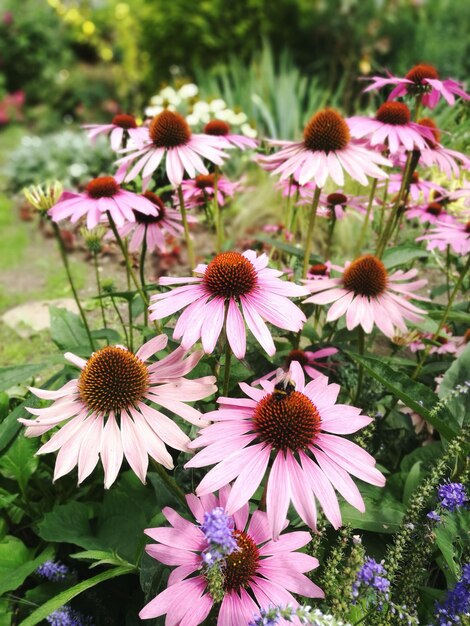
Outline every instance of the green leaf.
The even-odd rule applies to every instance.
[[[10,626],[13,622],[13,615],[10,609],[10,601],[6,598],[0,598],[0,626]]]
[[[438,394],[441,399],[460,425],[463,426],[466,419],[470,419],[470,391],[468,388],[468,381],[470,381],[470,345],[467,345],[466,349],[453,363],[446,373],[439,388]]]
[[[267,244],[288,254],[303,259],[304,257],[304,249],[301,247],[297,247],[293,245],[277,240],[266,235],[258,235],[257,240]],[[313,264],[321,261],[320,257],[314,254],[310,254],[309,262]]]
[[[105,564],[117,566],[125,565],[131,567],[135,567],[130,563],[126,562],[117,555],[115,553],[101,550],[89,550],[69,555],[78,560],[85,560],[93,562],[90,568]]]
[[[410,497],[417,487],[421,479],[421,461],[417,461],[412,467],[408,474],[407,474],[404,486],[403,498],[403,502],[406,506]]]
[[[28,617],[19,624],[19,626],[34,626],[39,623],[56,610],[63,606],[79,594],[91,588],[104,581],[120,576],[128,574],[134,571],[134,567],[122,566],[101,573],[93,577],[81,582],[59,594],[44,604],[36,610]]]
[[[428,257],[429,256],[429,252],[417,246],[408,245],[404,245],[395,248],[387,249],[384,254],[382,260],[386,268],[389,269],[393,268],[397,266],[406,264],[416,259]]]
[[[456,421],[448,409],[444,406],[438,411],[431,410],[439,404],[439,397],[426,386],[412,379],[404,373],[394,370],[377,358],[347,352],[347,354],[357,362],[363,365],[366,372],[381,384],[408,407],[415,411],[436,428],[442,436],[450,440],[458,434],[460,430]]]
[[[53,557],[54,551],[52,547],[48,547],[37,557],[33,560],[31,551],[25,546],[21,540],[15,537],[6,535],[0,543],[0,595],[17,588],[24,582],[26,578],[36,570],[39,565]]]
[[[43,371],[46,365],[41,363],[39,364],[29,364],[0,368],[0,391],[4,391],[17,384],[25,381],[33,377],[37,374]]]
[[[27,401],[24,402],[14,409],[3,421],[0,425],[0,452],[1,452],[8,447],[21,428],[23,428],[22,424],[18,422],[18,418],[23,417],[28,417],[29,413],[26,412],[25,407],[26,405],[30,407],[38,407],[40,402],[38,398],[30,395]]]
[[[52,339],[61,350],[69,350],[81,346],[86,346],[90,349],[89,340],[85,328],[82,321],[79,316],[65,309],[49,306],[51,325],[51,335]]]
[[[460,322],[465,324],[470,325],[470,313],[463,311],[452,309],[448,314],[447,319],[450,321]],[[441,309],[435,309],[427,311],[427,315],[433,319],[441,320],[443,315],[444,307]]]
[[[350,505],[344,502],[341,503],[341,511],[344,523],[350,523],[354,529],[366,530],[375,532],[386,533],[396,533],[402,522],[405,510],[405,506],[391,495],[387,490],[362,483],[359,487],[364,500],[366,510],[363,514]]]
[[[37,450],[37,442],[22,435],[20,435],[0,459],[0,471],[2,475],[8,478],[13,478],[18,484],[21,492],[23,493],[30,478],[36,470],[40,460],[34,455]]]
[[[89,521],[92,516],[91,507],[83,503],[77,502],[68,502],[70,503],[57,505],[49,512],[45,514],[43,518],[38,524],[38,534],[43,540],[52,542],[71,543],[89,550],[97,547],[93,535]]]
[[[467,511],[457,511],[453,513],[444,513],[442,523],[438,524],[434,530],[436,538],[436,542],[449,569],[451,576],[448,582],[454,583],[459,579],[460,568],[459,564],[465,551],[466,546],[468,542],[470,516]]]

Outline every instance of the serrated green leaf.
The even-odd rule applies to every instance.
[[[72,350],[79,346],[86,346],[90,347],[88,336],[82,321],[79,316],[66,309],[49,306],[51,335],[52,339],[61,350]]]
[[[43,518],[38,524],[38,534],[43,540],[53,542],[70,543],[88,549],[92,549],[97,547],[90,525],[89,520],[92,516],[91,507],[83,503],[75,502],[68,502],[70,503],[56,505],[51,511],[45,514]]]
[[[34,456],[38,446],[34,440],[26,438],[24,435],[20,435],[4,454],[0,458],[0,473],[7,478],[13,478],[18,484],[21,492],[23,493],[25,489],[29,479],[34,473],[39,463],[38,457]]]
[[[436,428],[442,436],[450,440],[458,434],[460,430],[457,421],[446,407],[442,406],[439,411],[431,412],[439,403],[439,397],[426,386],[412,379],[402,372],[397,371],[391,368],[380,359],[368,356],[364,356],[353,353],[347,352],[355,361],[362,365],[367,373],[380,383],[408,407],[415,411]]]
[[[344,502],[341,503],[341,510],[343,522],[351,524],[353,529],[357,529],[383,533],[395,533],[399,528],[402,522],[405,510],[405,506],[391,495],[387,490],[365,484],[361,484],[359,488],[363,497],[365,505],[365,512],[362,513],[350,505]]]
[[[459,424],[462,426],[466,420],[470,420],[470,391],[468,388],[468,381],[470,381],[470,345],[467,345],[466,349],[453,363],[444,376],[440,386],[438,394],[440,398],[445,404],[448,409],[454,416]]]
[[[44,562],[53,557],[54,552],[53,548],[49,546],[37,558],[32,558],[32,551],[26,547],[21,540],[15,537],[6,535],[0,543],[0,596],[6,592],[18,588],[25,580],[32,573]]]

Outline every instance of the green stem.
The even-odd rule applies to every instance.
[[[58,243],[60,253],[71,289],[87,334],[91,348],[94,350],[95,348],[91,333],[84,310],[81,305],[78,294],[72,276],[64,244],[60,234],[60,230],[56,222],[51,221],[56,239]]]
[[[357,626],[357,625],[362,623],[363,622],[368,618],[376,614],[377,610],[375,607],[374,609],[365,614],[365,615],[353,624],[353,626]]]
[[[112,216],[109,211],[107,213],[108,219],[111,229],[118,244],[120,248],[124,258],[127,270],[137,290],[143,301],[145,306],[148,306],[149,303],[146,295],[142,289],[138,279],[132,267],[132,264],[129,256],[128,251],[117,229],[116,225]]]
[[[365,238],[369,222],[377,185],[378,180],[373,178],[366,214],[362,226],[359,237],[358,242],[355,253],[355,256],[358,257],[361,253]]]
[[[310,253],[312,245],[312,238],[320,196],[321,192],[321,188],[316,186],[313,198],[309,218],[306,240],[305,244],[303,272],[302,274],[303,278],[306,278],[308,270],[310,259]]]
[[[413,156],[413,152],[409,150],[399,192],[396,200],[391,210],[382,235],[377,247],[376,256],[381,259],[389,239],[393,232],[393,225],[396,217],[396,213],[401,204],[408,185],[408,180],[410,176],[411,165]]]
[[[417,377],[423,366],[426,360],[432,346],[439,336],[441,331],[445,324],[449,315],[453,303],[462,285],[466,275],[470,268],[470,255],[469,255],[466,263],[456,283],[448,301],[446,308],[437,329],[431,339],[431,343],[426,348],[412,376],[413,380]]]
[[[183,504],[185,508],[188,508],[184,491],[180,488],[173,476],[172,476],[164,469],[165,468],[152,458],[151,460],[152,465],[156,472],[168,488],[179,501]]]
[[[191,272],[195,267],[195,256],[194,252],[193,243],[190,232],[187,217],[187,213],[184,201],[183,193],[181,185],[179,185],[178,190],[178,195],[185,236],[187,247],[190,270]]]
[[[216,253],[218,254],[222,251],[223,241],[223,229],[221,219],[221,212],[218,201],[218,191],[219,169],[216,164],[214,171],[214,186],[213,209],[213,217],[216,233]]]
[[[126,345],[129,346],[129,339],[126,326],[124,322],[124,320],[117,306],[115,299],[113,295],[111,295],[111,301],[113,305],[115,311],[122,326],[125,337]]]
[[[102,317],[103,326],[106,330],[107,326],[103,299],[102,294],[101,283],[99,274],[98,259],[98,255],[96,251],[93,254],[95,273],[98,293],[101,311]],[[109,341],[108,344],[109,346]]]
[[[331,207],[331,213],[329,227],[328,229],[327,242],[325,258],[328,259],[330,258],[333,236],[336,224],[336,215],[333,207]]]
[[[129,336],[129,342],[128,346],[131,352],[133,352],[133,322],[132,303],[132,299],[127,299],[128,311]],[[129,270],[129,266],[126,262],[126,269],[127,289],[130,293],[131,289],[131,275]],[[124,244],[125,256],[128,256],[128,251],[127,244]]]
[[[224,323],[224,328],[225,350],[224,374],[223,385],[223,396],[226,397],[228,393],[229,387],[230,374],[231,364],[232,350],[230,344],[228,340],[226,327],[229,303],[227,300],[225,304]]]
[[[356,392],[353,404],[356,405],[358,401],[361,394],[363,382],[364,374],[364,368],[362,364],[360,364],[359,369],[358,376],[358,380]],[[360,355],[364,355],[365,347],[365,333],[363,328],[360,325],[358,328],[358,349]]]
[[[140,278],[142,289],[146,294],[145,268],[145,264],[147,249],[147,230],[149,226],[145,225],[145,229],[140,258],[139,267]],[[144,324],[147,325],[148,321],[148,308],[146,305],[144,308]]]

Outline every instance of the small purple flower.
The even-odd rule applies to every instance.
[[[70,572],[67,566],[59,562],[55,562],[51,560],[48,560],[38,567],[36,571],[37,574],[46,579],[53,582],[57,582],[65,579]]]
[[[437,523],[441,522],[441,518],[439,514],[435,511],[431,511],[427,514],[427,518]]]
[[[461,483],[447,483],[440,486],[438,492],[439,503],[445,510],[454,511],[463,506],[468,502],[468,497],[466,493],[464,485]]]
[[[368,557],[358,572],[356,580],[353,584],[353,596],[358,598],[359,592],[359,588],[362,586],[369,588],[383,595],[387,598],[390,585],[390,581],[386,578],[387,572],[381,563],[377,563],[374,559]]]
[[[233,519],[227,515],[222,507],[216,507],[210,511],[204,513],[204,522],[201,527],[209,546],[203,551],[203,559],[207,566],[211,566],[233,552],[238,549],[237,541],[233,535],[234,525]]]
[[[460,619],[463,615],[468,615],[470,608],[470,562],[463,566],[461,579],[452,590],[448,591],[445,597],[440,603],[436,603],[436,611],[435,615],[437,619],[438,626],[451,626],[462,623]]]
[[[65,605],[52,613],[46,617],[46,621],[52,626],[93,626],[93,621],[89,616],[85,616],[74,610],[69,606]]]

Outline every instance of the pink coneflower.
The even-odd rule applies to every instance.
[[[422,223],[434,224],[439,223],[451,223],[455,222],[455,218],[446,212],[443,206],[440,202],[431,202],[423,205],[414,206],[406,210],[405,215],[408,219],[416,218]]]
[[[103,176],[91,180],[87,185],[83,193],[66,192],[67,195],[63,194],[57,203],[47,212],[53,220],[57,222],[68,217],[73,224],[86,215],[88,229],[94,229],[100,221],[106,221],[108,212],[118,226],[124,225],[125,221],[135,222],[133,208],[147,215],[157,215],[157,210],[154,204],[144,197],[121,188],[117,177]]]
[[[133,161],[137,161],[128,173],[125,180],[129,182],[141,174],[144,188],[145,190],[153,174],[159,166],[164,156],[166,157],[165,167],[168,178],[173,185],[177,186],[181,184],[185,171],[192,179],[199,173],[208,174],[208,170],[201,159],[205,158],[218,165],[222,165],[223,161],[227,156],[220,148],[220,143],[217,138],[202,134],[193,134],[184,117],[177,113],[166,109],[154,117],[148,128],[148,143],[138,150],[121,158],[118,163],[129,166]]]
[[[286,198],[289,197],[297,198],[297,204],[302,204],[306,203],[311,204],[316,186],[314,182],[307,182],[301,186],[294,176],[288,178],[282,179],[276,182],[275,187],[282,191],[282,196]],[[260,164],[263,168],[263,164],[261,161]]]
[[[330,261],[326,261],[325,263],[318,263],[310,266],[307,273],[307,278],[311,280],[321,280],[328,279],[331,273],[332,265]]]
[[[371,78],[372,84],[364,90],[366,92],[389,85],[395,85],[395,87],[389,95],[388,100],[403,96],[407,94],[413,96],[421,97],[423,105],[431,109],[435,108],[441,96],[441,94],[451,107],[455,101],[454,94],[468,100],[470,97],[463,89],[459,83],[450,79],[440,80],[437,70],[433,66],[425,64],[418,64],[409,71],[404,78],[396,77],[390,74],[388,78],[376,76]]]
[[[407,407],[400,407],[400,411],[405,414],[409,415],[414,430],[417,435],[422,434],[426,436],[426,438],[422,444],[423,446],[433,442],[433,438],[434,428],[432,424],[428,422],[420,415],[418,413]]]
[[[293,361],[290,368],[290,378],[276,385],[273,381],[262,381],[262,391],[241,382],[240,387],[249,398],[219,398],[220,409],[205,416],[215,423],[201,430],[198,437],[191,443],[190,448],[204,448],[187,463],[186,467],[203,467],[216,464],[204,477],[195,492],[202,497],[235,480],[226,505],[227,513],[231,514],[247,503],[263,480],[272,456],[272,463],[266,485],[266,511],[274,540],[278,539],[291,501],[302,520],[311,528],[316,528],[316,497],[333,527],[338,528],[343,522],[334,488],[353,506],[363,512],[365,508],[361,495],[349,474],[374,485],[383,486],[386,480],[375,467],[375,460],[364,450],[347,439],[336,436],[355,432],[371,422],[371,418],[361,415],[361,409],[342,404],[335,404],[340,388],[335,384],[329,384],[326,376],[320,376],[306,385],[300,363]]]
[[[292,241],[294,238],[294,234],[288,230],[286,228],[283,224],[265,224],[262,229],[262,231],[270,235],[283,235],[286,241]]]
[[[297,361],[301,366],[306,374],[313,379],[325,374],[317,368],[326,369],[330,369],[333,367],[323,360],[338,353],[337,348],[329,347],[313,351],[308,350],[296,349],[291,350],[287,355],[285,361],[285,369],[289,370],[290,366],[293,361]],[[251,384],[257,386],[262,381],[275,379],[282,373],[282,369],[276,369],[263,376]]]
[[[280,141],[269,140],[271,144],[282,146],[281,150],[275,154],[259,158],[259,162],[269,167],[274,166],[271,174],[281,174],[281,179],[288,179],[292,174],[301,185],[313,180],[318,187],[323,187],[329,177],[341,187],[344,183],[344,170],[354,179],[364,185],[368,183],[366,175],[376,178],[386,178],[387,176],[377,165],[390,165],[390,162],[381,155],[366,148],[362,145],[351,141],[350,129],[345,119],[338,113],[331,109],[325,109],[315,114],[304,129],[302,142]]]
[[[128,237],[132,234],[129,244],[129,252],[135,252],[140,250],[145,237],[147,248],[151,251],[158,249],[164,253],[167,251],[165,237],[167,233],[177,238],[181,236],[184,231],[180,212],[165,205],[160,197],[150,191],[146,191],[143,196],[155,205],[158,211],[158,215],[148,215],[144,214],[139,211],[134,211],[135,222],[126,222],[119,230],[120,237]],[[189,223],[197,223],[197,219],[192,216],[186,216]],[[108,234],[112,238],[113,234]]]
[[[413,172],[413,173],[409,187],[409,195],[414,202],[419,202],[422,196],[425,202],[430,202],[437,195],[438,197],[442,197],[446,194],[446,190],[441,186],[431,181],[427,181],[420,178],[418,172]],[[399,192],[401,188],[403,172],[391,174],[388,183],[388,192],[391,194],[395,194]],[[381,183],[378,187],[383,187],[386,183]]]
[[[60,429],[38,450],[37,455],[58,451],[54,474],[54,480],[66,474],[78,465],[78,483],[84,481],[97,466],[100,456],[104,469],[104,487],[109,488],[116,479],[124,457],[141,481],[145,482],[149,456],[169,469],[173,468],[173,461],[164,444],[186,452],[190,439],[174,421],[161,412],[160,407],[169,412],[172,417],[176,414],[185,420],[198,426],[207,424],[198,411],[185,403],[202,399],[215,392],[215,378],[211,376],[192,380],[184,378],[200,360],[203,352],[196,352],[185,359],[185,350],[180,347],[159,361],[148,365],[144,363],[153,355],[166,347],[168,339],[164,334],[147,341],[135,354],[121,346],[109,346],[96,351],[87,361],[68,352],[64,357],[82,370],[79,377],[70,381],[57,391],[30,389],[38,398],[55,401],[49,408],[27,408],[35,418],[18,420],[27,427],[25,434],[28,438],[40,436],[61,424]],[[159,411],[150,405],[159,404]]]
[[[311,540],[310,533],[298,531],[281,535],[275,543],[268,526],[266,513],[256,510],[249,520],[248,504],[232,514],[230,533],[238,548],[219,563],[217,575],[218,587],[212,589],[210,570],[206,564],[205,554],[209,546],[210,532],[205,531],[216,512],[219,519],[231,494],[228,487],[219,490],[219,498],[212,494],[198,498],[192,495],[187,496],[187,501],[197,523],[193,523],[183,518],[173,509],[165,507],[163,511],[172,528],[150,528],[144,532],[158,543],[147,545],[146,550],[149,555],[164,564],[176,567],[170,575],[167,588],[147,604],[138,615],[142,619],[148,619],[167,614],[165,623],[177,626],[197,626],[204,622],[217,601],[221,602],[216,626],[242,626],[249,623],[262,606],[283,603],[298,607],[298,603],[292,593],[312,598],[324,598],[324,593],[305,574],[318,567],[318,559],[303,553],[295,552]]]
[[[213,201],[215,190],[215,174],[209,174],[205,175],[199,175],[194,179],[184,180],[181,185],[183,192],[183,198],[187,208],[191,208],[203,206],[209,201]],[[235,183],[221,175],[217,175],[217,201],[219,206],[223,206],[228,198],[233,197],[241,183]]]
[[[236,147],[242,150],[249,148],[253,149],[257,147],[258,143],[256,140],[246,137],[247,136],[232,133],[230,126],[227,122],[218,119],[214,119],[207,123],[204,128],[204,134],[219,138],[219,144],[221,149],[229,149],[233,147]]]
[[[110,143],[113,150],[118,151],[122,144],[123,138],[127,136],[140,148],[148,136],[148,130],[144,127],[138,126],[134,116],[126,114],[119,114],[114,116],[110,124],[87,124],[82,126],[87,132],[88,137],[93,140],[98,136],[102,134],[110,134]]]
[[[463,198],[463,203],[465,207],[470,207],[470,181],[464,181],[462,186],[463,187],[454,191],[449,194],[449,201],[455,201],[459,200]]]
[[[346,214],[346,208],[350,207],[359,213],[366,214],[366,208],[361,199],[351,195],[347,195],[339,191],[328,194],[321,194],[319,203],[318,214],[321,217],[331,218],[333,213],[336,220],[337,219],[342,219]]]
[[[346,327],[351,330],[360,324],[366,333],[371,333],[374,322],[387,337],[393,337],[397,328],[406,332],[405,319],[415,322],[421,322],[423,310],[416,307],[408,300],[412,297],[423,300],[426,299],[413,293],[427,284],[427,280],[419,280],[412,282],[405,282],[417,276],[416,268],[405,272],[399,270],[390,275],[381,261],[369,253],[349,263],[343,268],[335,268],[342,272],[341,277],[317,281],[306,281],[308,288],[315,294],[304,301],[322,305],[332,303],[327,315],[327,321],[333,321],[346,314]]]
[[[458,349],[457,344],[450,335],[440,335],[434,340],[434,344],[429,350],[429,354],[436,354],[440,355],[447,354],[456,354]],[[429,340],[433,339],[434,335],[433,333],[421,333],[420,337],[409,344],[409,349],[414,353],[426,349],[426,343],[422,340],[426,339]]]
[[[189,348],[200,339],[206,353],[212,353],[222,329],[226,315],[226,332],[228,341],[236,357],[244,358],[246,350],[246,336],[245,323],[268,354],[272,356],[275,352],[274,342],[265,321],[283,329],[298,333],[306,319],[304,313],[288,299],[305,295],[308,290],[291,282],[280,280],[281,272],[268,268],[268,257],[264,254],[257,256],[255,251],[249,250],[241,254],[237,252],[218,253],[208,265],[200,264],[194,270],[196,277],[178,278],[164,277],[159,280],[159,285],[190,284],[176,288],[169,292],[152,296],[150,320],[162,319],[185,307],[176,324],[173,337],[181,342],[183,347]]]
[[[444,252],[449,245],[456,254],[465,255],[470,254],[470,221],[466,223],[455,222],[446,224],[439,224],[424,235],[416,239],[416,241],[427,241],[427,250],[437,249]]]
[[[411,121],[411,114],[409,108],[402,102],[386,102],[380,106],[374,118],[370,118],[363,116],[356,116],[348,119],[351,136],[357,139],[367,138],[371,146],[387,146],[390,154],[394,154],[403,148],[409,151],[417,149],[425,149],[427,146],[425,138],[432,139],[432,133],[428,128]]]
[[[459,162],[464,169],[470,170],[470,159],[464,154],[452,149],[446,148],[440,144],[440,132],[433,121],[428,118],[423,118],[418,123],[423,127],[427,127],[433,135],[427,140],[425,148],[420,151],[420,156],[419,163],[427,167],[436,166],[450,178],[453,176],[460,177],[460,169]]]

